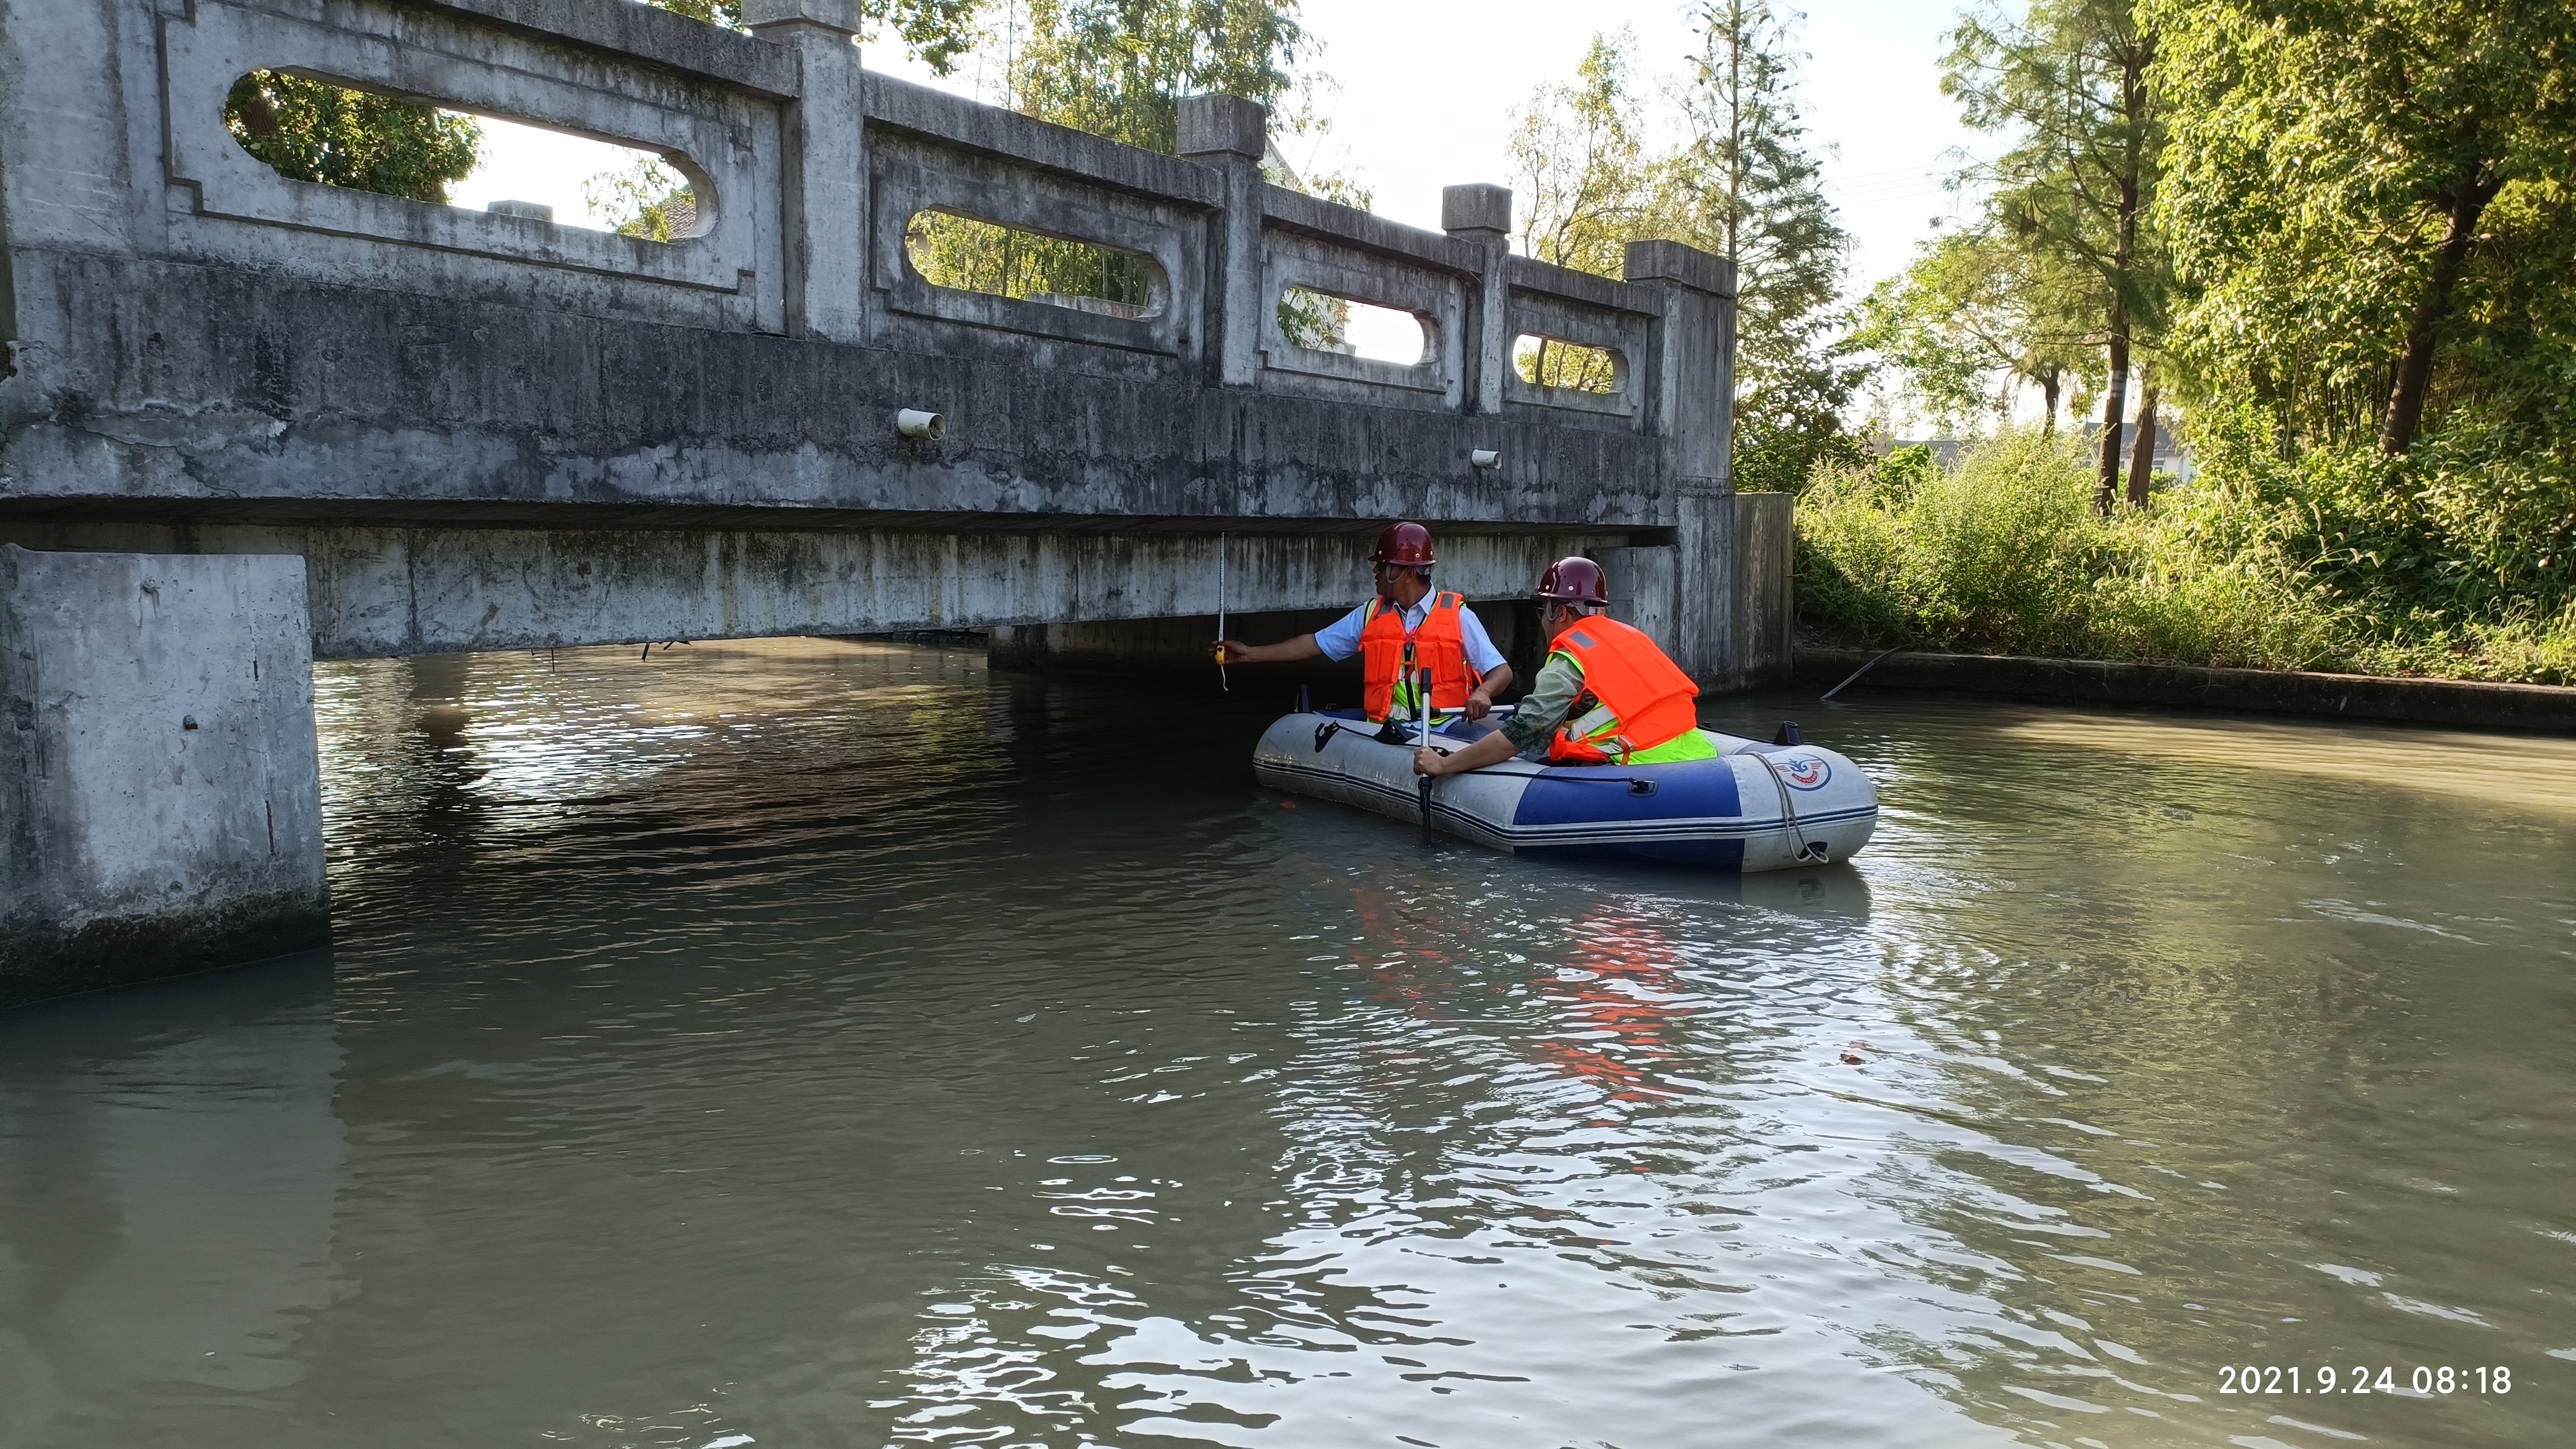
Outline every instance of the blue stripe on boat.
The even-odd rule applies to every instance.
[[[1529,780],[1510,826],[1517,853],[1540,857],[1570,858],[1615,855],[1740,871],[1745,848],[1742,836],[1652,839],[1656,826],[1687,821],[1697,823],[1742,815],[1734,770],[1718,759],[1660,765],[1552,767]],[[1632,795],[1625,782],[1633,777],[1657,780],[1655,795]],[[1579,832],[1593,838],[1562,844],[1539,844],[1538,840]]]

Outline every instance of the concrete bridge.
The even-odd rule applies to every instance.
[[[0,1002],[315,945],[325,930],[311,660],[672,639],[976,627],[1021,660],[1205,636],[1224,544],[1234,611],[1348,604],[1376,528],[1400,515],[1434,524],[1447,585],[1484,601],[1516,598],[1548,558],[1588,550],[1608,563],[1625,611],[1714,689],[1785,668],[1786,500],[1736,500],[1728,481],[1733,280],[1725,262],[1669,242],[1632,245],[1619,282],[1511,256],[1507,190],[1450,187],[1436,234],[1264,183],[1265,114],[1226,96],[1184,101],[1178,158],[1140,151],[863,70],[852,0],[746,0],[747,36],[620,0],[0,0],[0,703]],[[222,115],[236,79],[270,69],[619,143],[662,155],[692,183],[696,220],[670,243],[288,180],[237,144]],[[935,286],[907,253],[906,231],[927,211],[1108,248],[1151,280],[1146,302],[1109,308]],[[1426,339],[1418,361],[1383,361],[1298,344],[1278,318],[1289,288],[1411,313]],[[1608,392],[1531,385],[1510,360],[1523,336],[1601,348],[1615,365]],[[942,415],[944,434],[905,436],[904,409]]]

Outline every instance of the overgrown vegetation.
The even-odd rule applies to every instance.
[[[2099,512],[2090,447],[2077,437],[2011,430],[1971,447],[1946,471],[1921,447],[1900,450],[1872,466],[1822,469],[1798,503],[1800,617],[1811,631],[1842,642],[2280,669],[2307,669],[2576,684],[2576,478],[2454,430],[2404,460],[2322,450],[2285,464],[2271,448],[2259,416],[2241,415],[2206,437],[2205,471],[2191,482],[2158,488],[2151,507]]]
[[[1944,75],[1970,123],[1995,133],[2007,149],[1966,177],[1986,200],[1977,213],[1926,242],[1915,265],[1871,294],[1858,340],[1925,415],[1973,429],[2010,419],[2019,383],[2041,388],[2049,427],[1984,443],[1947,475],[1909,462],[1820,470],[1803,505],[1810,621],[1850,638],[2113,657],[2576,683],[2576,307],[2564,280],[2576,267],[2576,4],[2414,0],[2035,0],[2016,17],[1989,7],[1962,20]],[[2070,447],[2041,436],[2058,420],[2061,386],[2098,411],[2089,446],[2094,508],[2068,512]],[[2155,486],[2151,440],[2158,421],[2175,422],[2201,470],[2191,484]],[[2009,527],[2028,530],[2024,549],[1998,552],[1980,541]],[[2144,378],[2134,414],[2123,408],[2134,361]],[[2122,466],[2122,422],[2139,438]]]

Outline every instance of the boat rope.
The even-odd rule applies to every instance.
[[[1758,746],[1749,745],[1732,753],[1751,756],[1761,762],[1774,782],[1778,794],[1785,827],[1795,844],[1792,859],[1822,864],[1830,863],[1830,850],[1823,842],[1809,842],[1797,817],[1788,783],[1774,760]]]

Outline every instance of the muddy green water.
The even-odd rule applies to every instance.
[[[1353,1446],[2528,1445],[2568,1441],[2576,1386],[2576,742],[1889,701],[1793,712],[1881,779],[1888,815],[1858,865],[1734,881],[1521,863],[1251,784],[1248,746],[1287,692],[1238,669],[1233,693],[988,676],[978,655],[879,646],[779,643],[327,666],[320,677],[338,947],[329,955],[0,1016],[0,1444],[14,1446]],[[2336,1372],[2339,1393],[2230,1394],[2239,1366]],[[1765,734],[1783,703],[1723,701],[1710,722]]]

